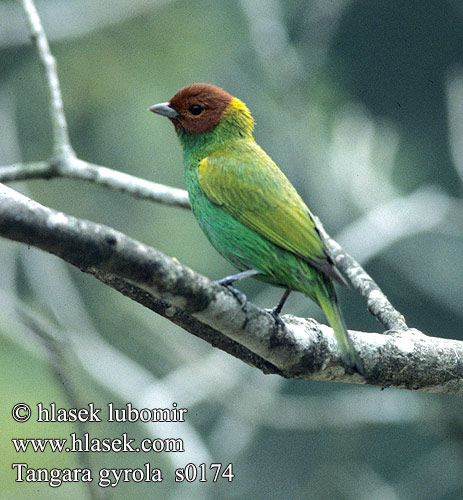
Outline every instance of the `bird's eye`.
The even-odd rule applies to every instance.
[[[189,111],[191,114],[196,116],[202,113],[203,111],[203,107],[199,105],[195,104],[189,107]]]

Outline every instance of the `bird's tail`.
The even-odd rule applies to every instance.
[[[352,341],[348,334],[342,314],[337,301],[336,295],[334,294],[330,297],[324,296],[318,296],[318,301],[330,325],[334,331],[335,337],[340,348],[342,357],[345,363],[354,368],[362,375],[364,372],[363,365],[355,352]]]

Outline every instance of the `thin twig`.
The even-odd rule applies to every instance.
[[[33,0],[21,0],[30,32],[32,41],[36,48],[46,77],[47,86],[49,93],[50,113],[53,126],[54,155],[58,157],[62,155],[74,155],[69,137],[67,123],[64,112],[64,107],[56,67],[56,61],[51,52],[49,44],[39,16]]]
[[[317,225],[319,230],[322,235],[324,240],[337,267],[341,272],[366,301],[368,310],[389,330],[409,330],[403,316],[394,308],[380,288],[367,272],[361,267],[359,263],[342,249],[340,245],[327,234],[320,220],[316,216]]]
[[[37,161],[39,162],[21,163],[0,167],[0,182],[12,182],[33,179],[44,179],[46,180],[60,176],[53,167],[51,161]]]
[[[86,181],[128,194],[137,198],[146,200],[170,206],[174,206],[190,209],[188,193],[184,190],[149,181],[121,172],[109,168],[84,161],[72,156],[67,156],[58,160],[54,159],[48,161],[34,162],[24,164],[20,163],[0,168],[0,182],[10,182],[31,179],[39,179],[66,178]]]
[[[0,168],[0,182],[38,178],[50,179],[60,177],[84,180],[109,187],[115,190],[129,193],[133,196],[173,206],[190,208],[188,196],[186,191],[143,180],[138,178],[78,159],[71,146],[57,71],[55,59],[52,54],[46,36],[33,0],[22,0],[23,7],[33,43],[36,48],[44,70],[49,93],[50,115],[53,126],[53,155],[51,159],[45,162],[38,162],[8,166]]]

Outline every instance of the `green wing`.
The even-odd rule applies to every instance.
[[[199,164],[198,175],[199,184],[209,199],[214,203],[220,206],[233,217],[275,244],[297,255],[340,283],[345,284],[344,280],[329,257],[322,239],[315,224],[313,216],[295,189],[283,173],[261,148],[255,143],[245,149],[238,159],[234,158],[237,152],[233,150],[233,156],[215,153],[203,159]]]

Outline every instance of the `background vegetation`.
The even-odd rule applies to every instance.
[[[57,60],[73,147],[83,159],[164,184],[184,188],[181,151],[170,123],[145,111],[148,106],[166,100],[187,83],[202,81],[217,84],[246,102],[257,120],[256,138],[288,176],[331,235],[363,264],[410,324],[430,335],[462,339],[463,184],[463,5],[460,1],[298,0],[99,1],[45,0],[36,2]],[[165,472],[162,484],[131,482],[103,491],[110,499],[365,499],[452,500],[463,495],[463,406],[457,397],[286,380],[263,374],[216,350],[53,257],[17,244],[0,240],[0,325],[1,499],[91,498],[95,494],[82,483],[52,489],[46,484],[15,484],[11,462],[26,462],[33,467],[85,467],[139,467],[147,461]],[[90,184],[66,179],[11,184],[17,189],[47,206],[110,226],[159,249],[215,280],[234,271],[208,244],[190,212],[140,201]],[[52,152],[45,83],[34,51],[29,43],[19,3],[4,0],[0,2],[0,165],[44,159]],[[13,423],[10,412],[16,402],[39,403],[67,406],[132,402],[139,407],[170,407],[173,401],[189,410],[185,423],[177,426],[103,423],[90,425]],[[14,454],[11,437],[67,437],[70,432],[87,432],[96,437],[181,437],[187,450],[182,454],[92,454],[87,458],[69,454]],[[175,484],[173,470],[188,463],[234,462],[234,482]],[[340,290],[340,299],[349,329],[380,331],[356,293]],[[250,280],[240,285],[251,301],[266,308],[274,305],[282,292]],[[58,354],[24,324],[25,310],[61,340]],[[285,311],[324,320],[320,311],[303,296],[291,296]]]

